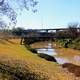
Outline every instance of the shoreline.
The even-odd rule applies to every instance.
[[[64,48],[53,42],[52,43],[52,48],[55,49],[55,50],[57,54],[58,55],[52,55],[58,58],[61,58],[66,59],[70,62],[69,63],[77,64],[75,65],[80,65],[80,61],[79,63],[80,59],[80,51],[78,50],[76,50],[68,48]],[[49,42],[45,41],[46,42],[37,42],[31,45],[32,48],[47,48],[47,46]]]
[[[54,48],[56,52],[58,55],[55,55],[55,57],[64,58],[68,60],[70,61],[68,62],[78,65],[80,65],[80,51],[78,50],[67,48],[59,47],[59,45],[55,46],[54,47],[54,42],[53,44]]]

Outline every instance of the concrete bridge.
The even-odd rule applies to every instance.
[[[25,33],[32,32],[55,32],[64,30],[68,30],[68,28],[57,28],[53,29],[30,29],[22,31]],[[80,29],[79,27],[78,29]]]
[[[59,34],[57,37],[57,33],[60,31],[66,31],[70,29],[67,28],[60,28],[56,29],[30,29],[22,31],[21,39],[22,37],[21,44],[24,38],[29,39],[36,39],[34,38],[39,39],[45,40],[44,39],[46,40],[50,40],[51,38],[51,40],[60,36]],[[80,28],[78,28],[77,29],[80,33]],[[66,35],[65,37],[67,37]]]
[[[36,37],[40,37],[39,38],[43,37],[46,38],[46,37],[51,38],[51,37],[55,38],[56,37],[56,33],[58,33],[60,31],[66,31],[70,29],[67,28],[60,28],[56,29],[30,29],[22,31],[22,37],[27,37],[25,38],[34,37],[32,38]],[[77,29],[80,33],[80,28],[78,28]]]
[[[53,29],[28,29],[23,31],[23,33],[34,32],[54,32],[61,31],[68,30],[68,28],[55,28]],[[76,29],[80,31],[80,28],[78,28]],[[74,27],[73,29],[75,29]]]

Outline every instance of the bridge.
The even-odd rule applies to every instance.
[[[49,38],[55,38],[56,37],[56,33],[60,32],[61,31],[66,31],[70,29],[67,28],[60,28],[56,29],[33,29],[23,30],[22,33],[21,37],[22,35],[22,37],[31,38],[32,36],[32,38],[36,37],[40,38],[44,37],[44,38],[48,37]],[[76,30],[80,32],[80,28],[76,28],[78,29]]]
[[[23,30],[23,33],[34,32],[54,32],[61,31],[68,30],[68,28],[55,28],[53,29],[31,29]],[[78,28],[76,29],[80,31],[80,28]],[[75,29],[74,27],[73,29]]]
[[[57,35],[57,33],[61,31],[66,31],[70,29],[66,28],[59,28],[57,29],[33,29],[23,30],[22,32],[22,36],[21,34],[22,39],[26,38],[27,39],[36,39],[34,38],[38,39],[45,40],[51,40],[49,39],[53,40],[53,39],[61,36],[62,35]],[[80,28],[76,28],[78,29],[76,30],[80,32]],[[67,37],[66,35],[65,37]]]
[[[35,32],[33,31],[40,32],[51,32],[49,31],[54,32],[55,32],[63,30],[68,30],[68,28],[56,28],[54,29],[28,29],[23,31],[24,33],[31,32]],[[78,29],[80,29],[79,27]]]

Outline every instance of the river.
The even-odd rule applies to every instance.
[[[46,47],[48,48],[40,48],[36,49],[38,53],[42,53],[47,54],[52,56],[56,59],[59,64],[67,63],[68,61],[68,60],[63,58],[55,57],[57,54],[57,53],[54,48],[50,47],[53,45],[50,43],[49,42],[47,46]]]
[[[39,43],[37,48],[34,49],[36,49],[38,53],[42,53],[47,54],[52,56],[56,59],[59,64],[70,63],[75,62],[79,64],[80,64],[80,56],[77,55],[73,56],[69,56],[68,54],[69,58],[68,59],[66,55],[66,57],[57,56],[60,54],[56,52],[55,48],[52,47],[52,43],[48,42],[50,43],[45,44],[47,43]],[[65,51],[67,51],[66,49]],[[43,46],[44,46],[44,47],[43,48]],[[64,53],[64,55],[65,55],[65,54]]]

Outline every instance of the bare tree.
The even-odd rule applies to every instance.
[[[78,29],[78,23],[73,23],[68,25],[69,35],[72,36],[70,37],[74,39],[75,38],[78,36],[78,32],[77,27]]]
[[[15,26],[17,22],[17,15],[19,14],[17,12],[18,12],[18,10],[21,10],[22,11],[23,9],[26,9],[26,10],[32,10],[34,14],[37,10],[35,9],[35,7],[37,5],[38,2],[36,0],[0,0],[0,27],[1,29],[6,29],[6,27],[8,27],[10,25],[13,24],[13,26]],[[10,20],[9,25],[6,24],[6,22],[3,19],[1,20],[1,18],[3,18],[4,15]],[[18,8],[16,9],[16,6],[14,4],[17,4]],[[14,7],[12,7],[12,4]],[[3,21],[2,21],[3,20]],[[5,37],[6,37],[6,36]]]
[[[1,14],[6,15],[11,21],[14,25],[16,25],[17,19],[16,20],[18,13],[17,15],[17,11],[14,10],[16,9],[10,6],[15,4],[10,3],[14,1],[14,3],[16,3],[18,7],[18,9],[22,10],[23,9],[25,8],[27,10],[31,9],[34,13],[38,10],[35,9],[35,5],[36,6],[38,2],[34,0],[0,0],[0,18],[1,17],[3,16]]]
[[[4,30],[6,27],[6,23],[4,21],[0,20],[0,29]]]

